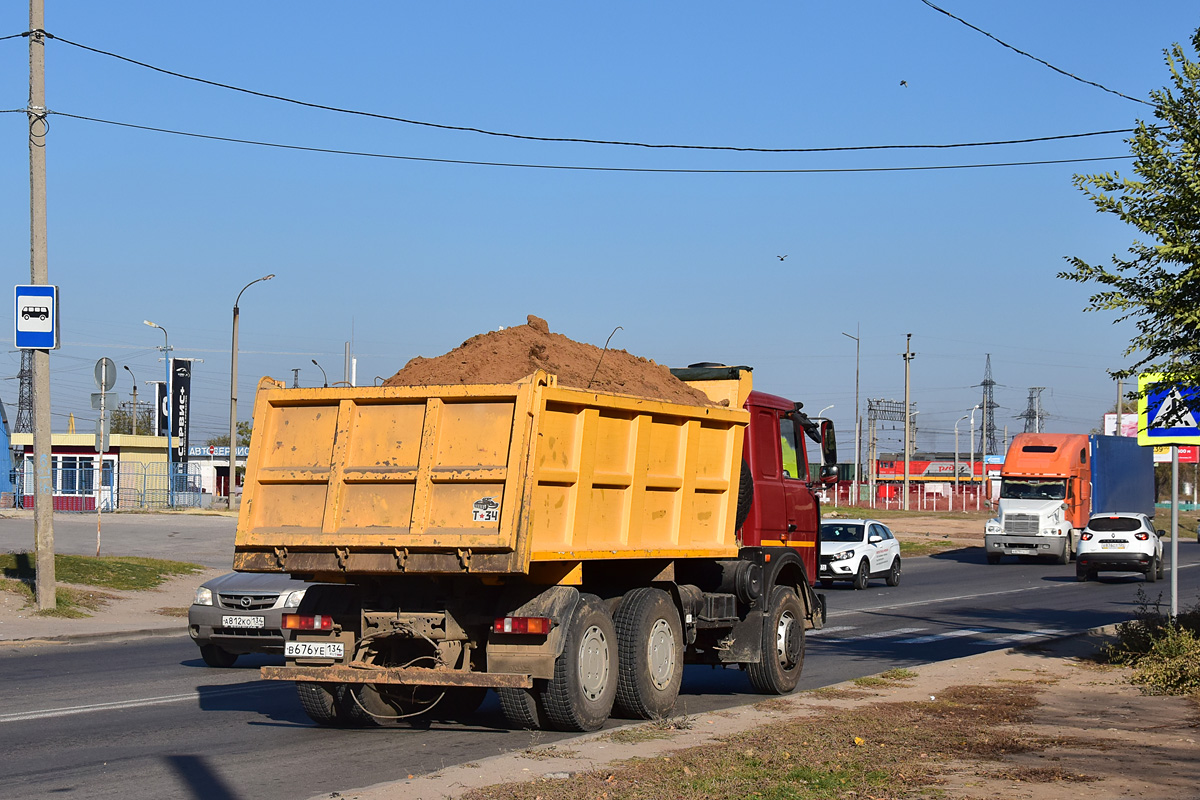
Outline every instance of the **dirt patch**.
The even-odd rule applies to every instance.
[[[384,382],[384,386],[412,386],[514,383],[540,369],[557,376],[560,386],[639,396],[683,404],[712,406],[707,396],[674,377],[667,367],[621,350],[608,350],[551,332],[545,320],[530,314],[528,323],[474,336],[449,353],[433,358],[416,357]]]

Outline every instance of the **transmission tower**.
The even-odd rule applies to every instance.
[[[19,380],[18,410],[13,433],[33,433],[33,411],[32,350],[22,350],[22,356]]]
[[[1042,433],[1044,414],[1041,407],[1040,396],[1045,387],[1030,387],[1027,408],[1025,412],[1015,418],[1025,420],[1024,433]]]
[[[992,377],[992,373],[989,353],[986,358],[985,375],[981,383],[982,391],[982,397],[981,406],[984,410],[984,421],[980,431],[980,453],[999,453],[996,436],[995,411],[999,406],[993,399],[993,388],[996,384]]]

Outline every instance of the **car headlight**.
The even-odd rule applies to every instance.
[[[194,604],[199,605],[204,605],[209,606],[213,605],[213,597],[211,589],[201,585],[196,591],[194,600]]]
[[[998,534],[1002,532],[1002,527],[997,519],[991,519],[985,525],[985,534]]]
[[[850,559],[854,556],[854,550],[846,550],[833,554],[831,557],[831,561],[838,561]]]
[[[285,596],[283,604],[283,607],[288,608],[298,608],[303,600],[307,588],[294,591]]]

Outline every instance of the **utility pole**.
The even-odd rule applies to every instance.
[[[859,389],[860,339],[860,326],[856,326],[856,336],[851,336],[843,331],[842,335],[852,338],[856,343],[856,367],[855,390],[855,469],[853,484],[855,496],[855,506],[859,503],[859,491],[861,468],[861,417],[860,412]]]
[[[32,350],[34,469],[35,498],[34,503],[36,570],[36,604],[40,611],[56,609],[56,583],[54,558],[51,420],[49,350]],[[29,127],[31,284],[48,284],[48,250],[45,147],[47,131],[45,92],[44,0],[29,0],[29,102],[27,110]]]
[[[912,333],[907,333],[906,338],[906,350],[903,356],[905,363],[904,412],[904,457],[903,510],[909,510],[910,468],[911,454],[911,417],[910,394],[910,362],[915,356],[910,347]]]
[[[298,376],[299,374],[300,368],[293,368],[292,370],[294,374],[294,378],[292,388],[299,388]]]

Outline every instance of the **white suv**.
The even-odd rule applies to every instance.
[[[1087,526],[1081,533],[1076,560],[1076,575],[1078,582],[1094,579],[1099,571],[1143,572],[1147,582],[1154,582],[1164,576],[1162,536],[1165,532],[1155,530],[1151,519],[1144,514],[1120,512],[1092,514]]]
[[[892,532],[881,522],[869,519],[823,519],[820,528],[820,543],[818,576],[823,587],[829,588],[835,580],[851,580],[854,589],[865,589],[871,577],[884,577],[888,586],[898,586],[901,572],[900,547]]]

